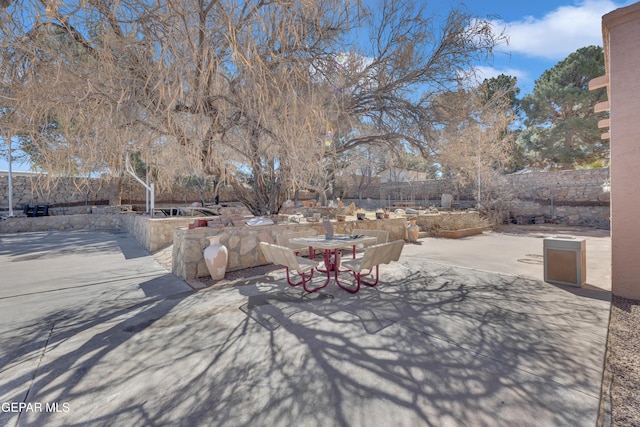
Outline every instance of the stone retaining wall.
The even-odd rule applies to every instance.
[[[194,218],[188,217],[182,217],[153,219],[146,216],[131,214],[120,214],[123,227],[146,249],[152,253],[169,246],[173,243],[173,238],[174,230],[178,227],[185,227],[194,222]]]
[[[72,178],[68,177],[50,178],[43,174],[18,172],[13,172],[12,177],[13,196],[12,194],[13,209],[20,211],[24,205],[62,205],[66,206],[81,205],[88,207],[97,204],[107,204],[110,198],[110,190],[108,181],[96,178]],[[156,189],[156,205],[165,204],[180,206],[187,206],[194,202],[201,202],[201,194],[207,204],[213,202],[215,195],[212,191],[204,191],[200,194],[196,189],[187,189],[179,187],[172,189]],[[121,179],[121,204],[145,204],[145,188],[128,175]],[[0,210],[8,210],[8,172],[0,171]],[[219,202],[224,203],[237,202],[232,186],[222,186],[219,190]],[[299,200],[304,200],[314,197],[312,192],[300,191]]]
[[[21,217],[9,218],[0,222],[0,234],[25,232],[88,229],[116,229],[121,228],[120,216],[106,213],[100,214],[85,214],[54,216],[40,217]]]
[[[609,229],[608,213],[602,213],[608,208],[610,193],[603,190],[603,185],[609,178],[609,169],[599,169],[520,173],[504,176],[507,186],[515,199],[506,203],[507,210],[512,209],[512,216],[542,216],[551,203],[559,210],[549,216],[554,222],[567,220],[568,225],[586,225]],[[14,209],[19,210],[25,204],[83,204],[79,209],[89,210],[91,206],[109,199],[109,187],[101,180],[60,179],[46,186],[46,180],[35,174],[18,174],[13,178],[14,196]],[[449,181],[441,179],[385,184],[373,183],[365,196],[373,199],[356,200],[357,207],[378,208],[396,200],[415,201],[417,205],[430,206],[440,206],[441,195],[446,192],[454,195],[454,206],[460,208],[468,207],[467,200],[473,205],[476,191],[472,186],[453,188]],[[171,192],[157,192],[156,204],[169,203],[175,205],[187,205],[200,199],[196,191],[177,189]],[[144,189],[126,176],[123,180],[122,203],[127,203],[144,201]],[[8,208],[7,194],[8,180],[6,173],[0,173],[0,209]],[[233,191],[229,186],[220,191],[220,200],[226,203],[233,201]],[[300,200],[315,197],[313,193],[301,191]],[[353,199],[357,194],[348,191],[342,196]],[[520,202],[537,202],[539,206],[527,205]],[[213,195],[205,193],[205,200],[212,200]],[[523,211],[522,215],[513,213]]]
[[[603,190],[603,185],[609,178],[609,168],[602,169],[573,170],[546,172],[532,172],[507,175],[506,178],[515,192],[516,197],[523,200],[553,200],[557,202],[608,202],[610,198],[610,193]]]
[[[242,214],[247,212],[245,207],[236,207],[222,208],[222,215],[215,217],[187,217],[153,218],[133,212],[123,213],[116,207],[84,207],[76,210],[83,212],[82,214],[61,215],[58,211],[64,208],[55,208],[49,211],[57,215],[42,217],[12,217],[0,222],[0,233],[13,233],[39,231],[80,229],[113,229],[124,228],[147,250],[152,253],[169,246],[173,243],[174,229],[181,227],[187,227],[197,219],[209,220],[212,224],[225,225],[234,223],[243,225]]]
[[[258,247],[260,241],[275,243],[279,234],[314,230],[318,234],[324,233],[322,225],[314,223],[306,224],[285,224],[257,226],[211,227],[203,227],[190,230],[186,228],[177,228],[174,232],[173,263],[173,274],[186,280],[209,276],[202,253],[208,244],[207,236],[220,235],[220,242],[227,247],[229,254],[227,266],[227,271],[234,271],[266,264],[264,257]],[[334,222],[335,232],[341,234],[351,234],[352,230],[357,228],[376,229],[381,229],[389,231],[389,240],[406,239],[407,222],[405,218],[390,218],[392,219],[356,221]]]
[[[96,213],[86,214],[79,214],[39,217],[12,217],[0,222],[0,234],[9,233],[84,229],[91,230],[119,229],[124,228],[149,252],[154,252],[171,245],[173,240],[173,232],[176,227],[186,227],[195,221],[193,217],[181,217],[162,219],[154,219],[133,213],[120,213],[104,212],[108,209],[98,209]]]
[[[588,226],[603,229],[610,229],[610,206],[576,206],[551,204],[550,202],[541,202],[517,200],[508,204],[509,211],[505,213],[507,222],[522,224],[543,223],[548,223],[563,224],[573,226]]]

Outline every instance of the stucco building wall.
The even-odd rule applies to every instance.
[[[614,295],[632,299],[640,300],[640,264],[637,257],[640,252],[640,228],[638,224],[638,213],[640,209],[640,192],[637,187],[640,180],[640,81],[637,74],[640,68],[640,3],[617,9],[602,18],[606,71],[606,76],[597,80],[595,85],[589,85],[593,88],[606,86],[608,90],[608,104],[595,107],[610,110],[610,130],[603,137],[610,137],[611,153],[611,206],[612,214],[611,225],[612,247],[612,291]]]

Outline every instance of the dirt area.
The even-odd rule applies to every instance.
[[[610,426],[640,426],[640,301],[613,296],[611,314],[609,326],[608,347],[605,368],[605,376],[603,386],[603,412],[610,410]],[[600,425],[607,425],[606,421]]]

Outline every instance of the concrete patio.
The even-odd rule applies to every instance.
[[[588,290],[542,283],[542,236],[492,233],[456,241],[427,238],[415,245],[407,244],[399,263],[381,267],[382,283],[353,295],[331,285],[314,295],[287,286],[280,273],[244,281],[233,287],[196,291],[166,271],[125,232],[68,232],[0,235],[0,424],[10,426],[49,425],[381,426],[568,426],[594,425],[597,417],[609,310],[608,237],[597,235],[587,237]]]

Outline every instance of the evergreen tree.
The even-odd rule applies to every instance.
[[[607,99],[605,90],[589,91],[588,84],[591,79],[605,74],[604,57],[603,48],[596,46],[589,46],[577,50],[552,68],[544,72],[535,83],[533,93],[524,97],[520,104],[526,116],[525,127],[519,138],[527,152],[532,166],[572,168],[608,157],[608,144],[601,140],[597,122],[607,116],[602,113],[594,113],[594,105]]]
[[[520,104],[519,96],[520,90],[517,86],[517,77],[501,74],[496,77],[485,79],[480,86],[480,94],[485,102],[495,98],[499,95],[498,99],[504,99],[508,100],[509,109],[504,112],[508,114],[511,120],[511,125],[503,130],[502,138],[510,133],[511,137],[516,140],[519,130],[514,126],[520,122],[522,110]],[[524,167],[526,163],[523,149],[520,144],[513,144],[509,146],[509,158],[504,160],[503,165],[504,172],[513,172]]]
[[[497,93],[501,93],[508,98],[514,116],[517,116],[520,112],[520,103],[518,97],[520,90],[517,86],[517,77],[501,74],[496,77],[489,78],[484,80],[481,85],[484,89],[484,96],[486,100],[492,99]]]

